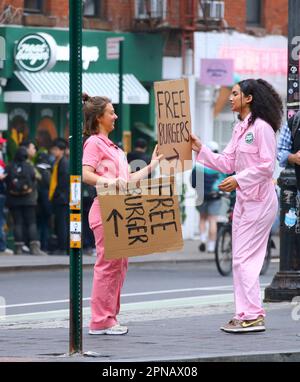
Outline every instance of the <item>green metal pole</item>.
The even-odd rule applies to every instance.
[[[119,98],[118,119],[118,130],[117,137],[118,141],[122,142],[123,126],[123,42],[121,39],[119,42]]]
[[[70,67],[70,193],[70,278],[70,339],[69,348],[70,354],[78,353],[82,353],[82,270],[81,227],[81,186],[82,164],[82,59],[82,0],[69,0]]]

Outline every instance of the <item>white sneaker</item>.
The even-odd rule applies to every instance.
[[[207,244],[207,252],[209,253],[213,253],[215,250],[215,241],[209,241]]]
[[[7,248],[5,250],[1,251],[0,250],[0,255],[13,255],[14,253],[11,249]]]
[[[128,333],[128,329],[126,326],[122,326],[118,324],[112,327],[101,330],[91,330],[90,328],[89,333],[91,335],[123,335]]]

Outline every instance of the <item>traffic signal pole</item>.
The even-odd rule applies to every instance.
[[[70,316],[69,349],[70,355],[77,353],[82,353],[82,251],[81,228],[81,201],[82,149],[82,0],[69,0],[69,27],[70,49],[70,149]]]
[[[288,164],[286,168],[281,173],[278,182],[280,189],[280,259],[279,272],[276,273],[271,283],[265,290],[264,302],[291,301],[295,297],[300,296],[300,224],[299,211],[300,207],[297,201],[297,190],[294,166]],[[299,84],[299,66],[300,44],[300,0],[289,0],[288,17],[288,67],[287,90],[287,120],[300,109]],[[296,214],[292,215],[292,211],[298,211],[298,220]]]

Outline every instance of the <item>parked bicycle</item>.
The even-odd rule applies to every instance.
[[[222,197],[230,198],[230,204],[229,208],[227,212],[227,222],[222,223],[218,231],[217,236],[215,248],[215,259],[217,268],[219,272],[222,276],[229,276],[232,272],[232,221],[233,213],[235,198],[231,194],[222,193]],[[260,274],[263,275],[267,272],[271,259],[272,249],[276,248],[274,241],[272,238],[272,233],[270,233],[267,246],[267,249],[263,265]]]

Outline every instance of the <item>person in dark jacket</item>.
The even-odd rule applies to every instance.
[[[41,245],[41,249],[47,251],[49,248],[50,226],[50,220],[52,213],[51,203],[48,198],[50,182],[51,174],[51,167],[49,155],[47,152],[41,151],[37,154],[36,163],[36,169],[38,170],[40,177],[37,181],[38,199],[37,217],[38,227]]]
[[[34,255],[46,255],[46,253],[40,250],[40,242],[38,239],[38,234],[36,220],[37,192],[35,171],[33,166],[28,160],[28,154],[25,147],[20,146],[17,150],[14,159],[6,168],[7,177],[5,178],[7,187],[7,204],[10,210],[13,220],[14,225],[13,230],[15,242],[15,254],[22,254],[22,248],[24,245],[25,236],[29,241],[30,253]],[[19,182],[22,186],[17,186]],[[24,232],[23,228],[25,228],[27,232]]]
[[[67,251],[69,246],[69,183],[69,161],[65,155],[65,151],[67,148],[67,142],[62,138],[57,138],[53,143],[51,150],[52,155],[55,157],[55,162],[53,166],[50,183],[49,192],[49,199],[52,203],[52,208],[54,216],[55,231],[57,236],[58,246],[57,250],[52,254],[59,255],[67,255]]]

